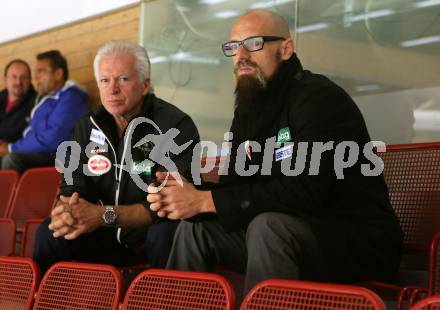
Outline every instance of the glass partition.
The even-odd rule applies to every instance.
[[[326,75],[345,89],[354,99],[365,117],[372,139],[392,143],[440,140],[440,8],[440,0],[423,0],[419,1],[401,0],[298,0],[247,1],[219,0],[157,0],[142,2],[140,41],[150,53],[153,83],[158,96],[176,105],[193,117],[204,140],[211,140],[219,145],[230,125],[233,112],[234,88],[231,60],[223,56],[220,45],[228,39],[231,26],[240,14],[255,8],[267,8],[278,12],[287,19],[296,45],[296,50],[305,68]]]

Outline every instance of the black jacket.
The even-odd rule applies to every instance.
[[[27,127],[30,113],[35,103],[36,93],[32,85],[31,84],[30,89],[26,95],[22,98],[21,98],[20,102],[7,113],[6,112],[7,95],[8,95],[7,88],[0,92],[0,139],[10,143],[14,142],[22,137],[23,130]]]
[[[71,156],[68,156],[66,167],[78,159],[79,165],[72,175],[74,184],[69,185],[66,171],[62,181],[60,194],[69,196],[74,192],[78,192],[80,196],[90,202],[96,203],[100,201],[105,205],[121,205],[137,203],[144,203],[148,208],[146,186],[153,181],[154,171],[164,168],[152,164],[152,170],[140,164],[149,156],[142,150],[133,146],[148,134],[159,134],[154,126],[144,123],[134,127],[132,122],[138,117],[145,117],[154,122],[163,134],[173,127],[181,131],[175,139],[176,145],[182,145],[191,140],[193,141],[184,151],[177,155],[168,154],[176,165],[180,173],[190,180],[191,163],[194,145],[199,142],[199,135],[195,125],[190,117],[174,106],[156,97],[152,93],[145,97],[141,111],[137,117],[130,121],[121,139],[118,138],[116,126],[113,116],[102,108],[88,116],[81,119],[76,125],[72,140],[78,142],[81,152],[79,158],[77,152],[73,151]],[[135,246],[144,242],[146,228],[129,231],[123,229],[119,239],[121,243]],[[100,175],[92,172],[89,163],[103,155],[111,164],[110,171]],[[141,178],[145,186],[141,189],[134,181],[135,176]],[[102,132],[105,136],[105,142],[97,143],[96,132],[103,137]],[[131,141],[131,148],[132,160],[127,157],[128,146],[127,141]],[[133,134],[125,137],[126,132],[133,129]],[[92,129],[95,135],[92,139]],[[134,163],[139,165],[134,167]]]
[[[260,105],[248,114],[235,114],[231,129],[234,137],[228,176],[221,178],[221,187],[213,190],[213,197],[219,219],[226,231],[245,228],[254,217],[264,212],[278,212],[300,216],[311,225],[321,245],[324,255],[329,263],[330,280],[347,282],[356,280],[379,279],[389,280],[396,272],[399,264],[402,241],[402,233],[396,217],[390,205],[387,188],[382,174],[378,176],[365,176],[361,174],[361,164],[370,163],[363,155],[363,147],[370,139],[364,120],[356,105],[345,91],[323,76],[304,71],[295,54],[292,58],[282,63],[277,73],[269,82],[263,98],[264,104]],[[251,160],[246,157],[246,164],[262,166],[265,141],[271,137],[277,137],[281,129],[289,128],[291,139],[294,144],[291,163],[292,171],[295,164],[296,153],[299,142],[309,142],[306,165],[303,173],[297,176],[286,176],[281,173],[281,161],[274,160],[270,175],[262,175],[261,171],[250,177],[238,177],[234,170],[236,154],[240,144],[248,140],[259,142],[262,147],[261,152],[251,152]],[[344,179],[337,179],[334,168],[334,149],[322,154],[318,175],[309,175],[310,155],[312,148],[311,142],[328,142],[334,140],[334,148],[340,141],[355,141],[360,148],[359,159],[353,167],[344,170]]]

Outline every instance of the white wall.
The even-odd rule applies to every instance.
[[[26,0],[5,0],[1,3],[0,26],[0,44],[5,42],[45,30],[113,10],[119,8],[141,2],[138,0],[44,0],[36,0],[32,1]]]

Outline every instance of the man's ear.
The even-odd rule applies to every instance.
[[[59,68],[54,71],[54,75],[56,80],[59,81],[63,80],[63,69]]]
[[[142,94],[145,96],[149,91],[151,86],[151,81],[149,78],[147,79],[143,82],[144,89]]]
[[[281,54],[282,56],[282,60],[286,60],[290,59],[290,58],[294,52],[294,43],[292,39],[293,38],[287,38],[283,43],[281,48],[282,48]]]

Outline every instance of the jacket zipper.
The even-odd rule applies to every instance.
[[[118,168],[116,165],[115,170],[115,176],[117,184],[116,192],[115,197],[115,205],[117,206],[119,203],[119,201],[120,185],[122,177],[122,173],[123,169],[122,169],[126,151],[127,149],[127,144],[125,140],[125,138],[126,134],[123,139],[124,139],[124,147],[120,165],[119,170],[119,178],[118,175]],[[93,118],[94,117],[90,117],[90,119],[93,125],[102,132],[104,136],[111,148],[113,152],[115,160],[115,164],[116,163],[118,162],[117,157],[117,155],[113,146],[111,142],[105,134],[103,130],[99,127]],[[118,242],[121,244],[120,236],[121,232],[121,228],[119,227],[118,226],[116,237]],[[132,123],[130,122],[129,126],[127,131],[129,132],[130,131],[132,127]]]

